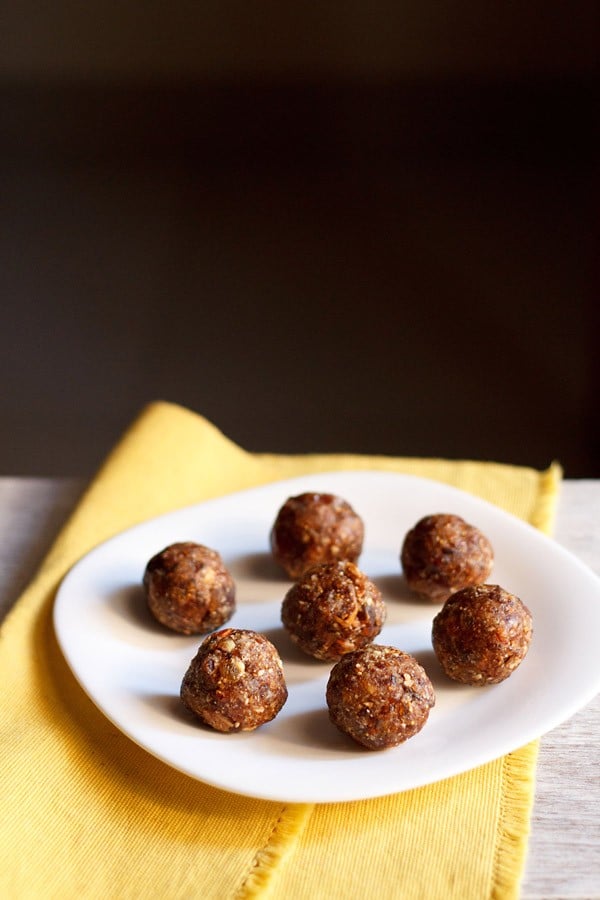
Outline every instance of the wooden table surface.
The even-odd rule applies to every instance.
[[[586,900],[600,897],[600,696],[570,719],[542,738],[527,863],[522,887],[521,898],[564,898]],[[57,532],[82,493],[85,483],[80,479],[0,478],[0,614],[4,615],[31,578]],[[566,481],[562,485],[554,537],[600,576],[600,481],[592,480]]]

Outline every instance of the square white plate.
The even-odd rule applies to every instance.
[[[169,765],[214,786],[255,797],[288,802],[328,802],[361,799],[403,791],[458,774],[514,750],[558,725],[591,700],[600,688],[600,580],[571,554],[519,519],[478,498],[438,482],[378,471],[322,473],[267,485],[162,515],[120,534],[92,550],[65,576],[55,601],[54,622],[59,644],[78,681],[103,713],[131,739]],[[290,642],[280,623],[280,604],[290,584],[269,556],[269,533],[278,511],[288,497],[305,491],[331,492],[345,498],[366,522],[365,546],[358,566],[381,588],[388,610],[386,624],[376,643],[394,645],[414,655],[426,669],[436,690],[436,704],[423,731],[397,748],[367,752],[329,724],[324,692],[331,666],[306,657]],[[176,635],[156,624],[145,607],[141,579],[148,559],[171,542],[192,540],[220,551],[237,584],[237,611],[227,625],[266,633],[281,653],[290,698],[276,719],[254,732],[223,735],[196,723],[180,704],[179,689],[184,674],[202,638]],[[507,681],[477,689],[452,683],[442,674],[431,647],[431,622],[440,607],[418,600],[405,586],[398,560],[404,534],[424,515],[442,512],[459,514],[490,537],[496,555],[491,581],[519,596],[532,612],[535,633],[526,659]]]

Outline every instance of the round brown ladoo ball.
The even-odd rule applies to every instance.
[[[270,534],[271,548],[274,557],[285,570],[290,578],[297,579],[308,569],[317,564],[342,560],[356,562],[361,554],[364,536],[364,526],[362,520],[346,501],[334,495],[326,493],[304,493],[294,497],[290,497],[280,509]]]
[[[343,655],[363,647],[372,642],[381,630],[386,617],[386,608],[379,589],[351,562],[342,561],[322,564],[310,570],[289,590],[284,599],[281,613],[282,621],[292,640],[306,653],[320,660],[337,660]]]
[[[496,585],[485,584],[466,588],[452,595],[433,620],[432,639],[434,650],[443,669],[451,679],[465,684],[476,685],[494,684],[503,681],[518,667],[527,653],[532,635],[532,618],[530,612],[520,599]]]
[[[172,544],[152,558],[148,563],[143,577],[143,581],[148,607],[155,618],[168,628],[182,634],[204,634],[219,627],[229,620],[235,610],[235,587],[233,579],[217,552],[204,546],[191,542],[182,542]]]
[[[467,586],[485,582],[492,570],[494,555],[491,543],[483,533],[456,515],[438,514],[424,517],[406,534],[401,551],[401,562],[406,580],[410,588],[433,602],[442,603],[453,593]]]
[[[368,749],[383,749],[398,745],[419,732],[425,724],[435,701],[434,689],[425,671],[413,657],[393,647],[377,645],[371,646],[346,655],[332,669],[326,691],[326,698],[331,721],[340,730]]]
[[[204,640],[184,676],[181,687],[181,698],[185,706],[205,723],[220,732],[251,731],[271,720],[279,713],[288,696],[281,659],[275,647],[266,637],[253,631],[228,628],[214,633]]]

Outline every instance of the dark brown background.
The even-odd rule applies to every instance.
[[[161,397],[196,408],[248,449],[296,452],[330,450],[493,459],[542,467],[556,457],[571,477],[600,475],[598,321],[595,287],[597,152],[595,126],[597,25],[593,3],[453,4],[333,4],[314,9],[276,4],[144,4],[103,3],[54,5],[45,11],[29,0],[6,13],[0,74],[2,326],[0,330],[0,470],[2,474],[90,474],[143,403]]]

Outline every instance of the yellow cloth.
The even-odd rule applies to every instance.
[[[280,456],[245,453],[200,416],[171,404],[157,403],[147,408],[108,458],[55,543],[37,575],[4,624],[0,641],[1,725],[0,896],[8,898],[244,898],[254,896],[281,898],[437,898],[461,900],[516,897],[524,860],[535,770],[536,743],[476,770],[435,785],[382,799],[318,806],[257,801],[214,789],[175,771],[136,746],[107,721],[77,685],[58,649],[51,622],[53,596],[64,573],[82,554],[116,532],[164,511],[272,480],[336,468],[382,469],[438,479],[481,496],[549,531],[561,472],[556,464],[545,473],[497,464],[339,455]]]

